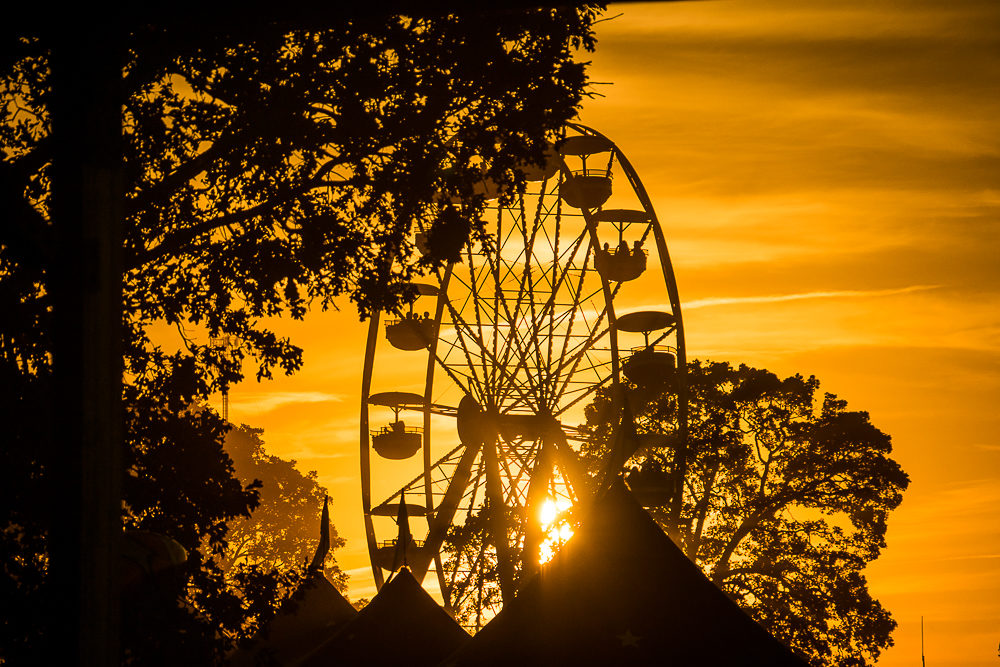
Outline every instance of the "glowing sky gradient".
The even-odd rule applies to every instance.
[[[600,25],[591,75],[601,96],[587,101],[579,120],[607,135],[625,152],[648,189],[669,243],[681,295],[691,357],[744,362],[785,374],[814,374],[853,408],[869,410],[873,423],[894,437],[895,456],[913,480],[900,509],[891,518],[886,552],[868,571],[873,591],[899,622],[895,645],[879,663],[888,666],[920,664],[920,615],[925,615],[928,666],[996,665],[1000,626],[1000,191],[1000,4],[993,0],[936,2],[723,0],[718,2],[613,5],[608,15],[624,14]],[[337,556],[352,573],[352,596],[371,595],[358,484],[358,410],[365,329],[345,301],[344,312],[311,315],[306,322],[278,325],[306,350],[304,371],[260,386],[249,382],[231,392],[231,418],[264,428],[268,449],[317,471],[332,495],[333,521],[349,543]]]

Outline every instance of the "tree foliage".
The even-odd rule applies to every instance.
[[[449,578],[450,607],[458,623],[476,632],[503,608],[503,597],[500,584],[500,565],[491,530],[494,524],[493,508],[487,503],[477,511],[472,512],[462,524],[450,526],[442,546],[443,568]],[[507,538],[509,542],[517,541],[523,532],[524,517],[512,508],[504,507],[505,523],[509,531]],[[510,553],[515,588],[523,572],[520,554]]]
[[[234,34],[140,25],[126,39],[123,116],[125,201],[123,295],[126,434],[124,525],[158,531],[177,539],[190,553],[191,585],[166,625],[188,638],[127,646],[135,662],[172,659],[174,664],[207,664],[234,640],[253,631],[252,622],[277,604],[283,583],[252,568],[237,588],[223,569],[230,524],[258,506],[257,488],[239,483],[221,443],[228,426],[210,411],[190,408],[243,378],[245,365],[260,379],[301,367],[301,349],[266,326],[265,317],[303,317],[309,307],[331,307],[337,299],[351,299],[362,315],[398,305],[407,295],[396,287],[416,271],[444,259],[440,251],[418,261],[410,240],[413,230],[475,233],[483,204],[472,188],[484,173],[503,183],[521,177],[516,165],[539,160],[559,127],[574,115],[585,91],[584,63],[574,60],[575,48],[592,49],[596,7],[580,6],[405,17],[376,15],[346,20],[329,29],[281,31],[263,25]],[[29,655],[49,625],[31,619],[56,619],[54,610],[45,608],[45,534],[57,517],[45,469],[58,450],[47,429],[55,414],[50,383],[52,261],[60,224],[50,216],[50,178],[54,143],[47,109],[50,87],[47,35],[34,35],[4,44],[0,54],[0,201],[6,218],[0,228],[0,380],[5,418],[13,423],[2,455],[0,525],[4,562],[0,661]],[[154,340],[152,327],[165,322],[195,333],[176,351]],[[212,346],[209,339],[228,336],[234,346]]]
[[[811,659],[814,665],[871,665],[890,644],[895,621],[870,593],[863,570],[884,548],[888,514],[900,503],[909,478],[891,457],[891,438],[870,423],[868,413],[848,410],[846,402],[829,393],[819,397],[819,380],[798,375],[782,379],[764,369],[696,361],[689,364],[688,464],[683,479],[680,545],[710,578],[774,635]],[[635,408],[638,432],[677,433],[677,396],[668,390]],[[612,411],[610,396],[602,395],[588,409],[588,424],[595,437],[587,452],[592,461],[603,461],[607,455],[614,421],[600,418]],[[669,475],[674,461],[673,445],[636,451],[628,467],[662,469]],[[666,507],[650,509],[653,517],[666,524]]]
[[[315,554],[320,535],[318,518],[327,491],[318,484],[316,471],[303,473],[296,468],[296,463],[267,453],[261,436],[263,430],[241,425],[226,433],[225,450],[232,459],[236,478],[246,485],[256,484],[258,489],[258,505],[251,515],[228,522],[227,546],[219,562],[226,573],[237,573],[242,568],[256,568],[266,571],[291,572],[304,570]],[[331,526],[330,547],[324,565],[325,576],[342,592],[346,592],[348,576],[337,563],[333,552],[346,543]]]

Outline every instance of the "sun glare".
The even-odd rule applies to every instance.
[[[573,535],[572,527],[564,520],[560,520],[560,515],[572,505],[567,499],[554,500],[550,498],[543,503],[539,513],[539,520],[545,538],[539,548],[539,563],[545,563],[552,559],[560,546]]]
[[[539,513],[539,520],[542,526],[543,530],[547,529],[557,517],[559,511],[555,502],[551,499],[547,499],[543,504]]]

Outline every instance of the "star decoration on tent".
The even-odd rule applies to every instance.
[[[639,647],[640,636],[634,635],[628,629],[623,633],[616,636],[621,643],[622,647],[626,647],[631,646],[637,648]]]

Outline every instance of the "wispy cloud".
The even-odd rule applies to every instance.
[[[361,566],[363,567],[352,568],[347,570],[346,573],[351,577],[360,576],[365,575],[371,572],[371,566]]]
[[[330,451],[319,452],[310,448],[306,448],[292,452],[291,456],[297,460],[307,460],[312,461],[320,459],[324,460],[339,459],[345,458],[349,455],[345,452],[328,452]],[[353,478],[337,478],[331,481],[336,482],[350,480]]]
[[[976,560],[989,560],[1000,559],[1000,554],[975,554],[971,555],[966,555],[949,557],[938,559],[944,561]]]
[[[778,295],[769,295],[738,297],[714,297],[695,300],[682,304],[685,310],[717,306],[775,303],[819,299],[866,298],[889,296],[936,289],[940,285],[914,285],[909,287],[874,290],[847,290],[819,291]]]
[[[271,411],[290,404],[333,402],[339,402],[343,400],[341,395],[322,392],[310,391],[306,392],[275,392],[240,395],[238,399],[231,399],[230,404],[231,409],[240,413],[255,414]]]

